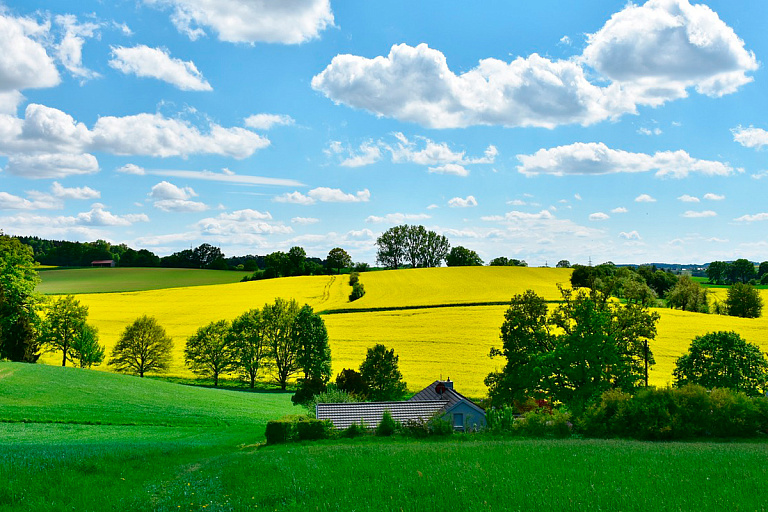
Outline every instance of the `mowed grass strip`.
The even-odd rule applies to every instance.
[[[50,295],[121,292],[151,290],[191,286],[197,286],[232,283],[238,282],[251,272],[190,269],[162,268],[79,268],[69,269],[46,270],[40,273],[41,281],[37,288],[38,292]]]

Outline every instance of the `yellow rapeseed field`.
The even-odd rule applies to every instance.
[[[348,303],[348,276],[300,277],[232,284],[124,293],[78,295],[78,299],[90,308],[90,319],[100,330],[101,340],[109,352],[126,325],[141,314],[154,315],[176,341],[171,375],[192,376],[183,363],[184,341],[199,327],[215,320],[230,319],[251,308],[259,308],[276,297],[290,298],[312,305],[316,311],[354,307],[374,308],[507,301],[515,294],[531,288],[551,301],[559,299],[556,283],[568,284],[568,270],[481,267],[425,269],[365,273],[360,276],[366,288],[366,296],[353,303]],[[368,348],[377,343],[393,348],[400,357],[400,368],[410,389],[419,389],[438,378],[452,378],[462,393],[481,398],[487,391],[482,381],[488,373],[502,367],[503,359],[489,359],[490,347],[500,345],[499,332],[506,306],[487,305],[347,313],[324,315],[331,342],[334,375],[344,368],[358,368]],[[656,340],[651,344],[657,363],[650,373],[651,384],[659,385],[671,384],[675,358],[685,352],[695,336],[718,330],[736,330],[747,340],[768,351],[768,317],[748,319],[657,309],[661,316]],[[58,357],[47,355],[43,360],[57,365]],[[109,370],[103,363],[98,369]]]

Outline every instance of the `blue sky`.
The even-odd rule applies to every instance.
[[[0,227],[5,233],[84,241],[100,238],[164,255],[205,242],[221,247],[226,255],[263,254],[300,244],[310,256],[324,257],[332,247],[343,246],[355,261],[374,263],[376,236],[397,223],[422,224],[489,259],[499,255],[527,260],[530,265],[553,265],[561,259],[582,263],[704,262],[742,257],[768,260],[765,148],[768,144],[765,2],[658,0],[635,4],[604,0],[449,2],[286,0],[156,0],[53,2],[26,0],[0,3]]]

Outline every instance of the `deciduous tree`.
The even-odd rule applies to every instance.
[[[84,323],[79,332],[76,333],[71,346],[71,356],[73,363],[77,364],[80,368],[91,368],[94,364],[98,365],[104,360],[105,354],[105,346],[98,344],[98,331],[96,327],[90,324]]]
[[[402,375],[398,368],[399,356],[394,354],[394,349],[388,349],[382,344],[378,344],[367,350],[366,357],[360,367],[360,371],[369,399],[376,401],[392,401],[401,400],[407,389],[406,383],[402,381]]]
[[[326,264],[328,268],[335,269],[337,273],[340,273],[341,269],[353,266],[352,265],[352,260],[349,254],[344,249],[337,247],[330,250],[326,259]]]
[[[260,311],[255,308],[242,314],[233,320],[228,334],[234,353],[234,361],[236,370],[249,382],[250,388],[254,388],[257,376],[268,356],[269,347],[264,334],[265,330]]]
[[[116,344],[113,348],[108,365],[113,366],[117,372],[137,374],[141,377],[150,372],[168,372],[171,360],[172,340],[154,317],[143,315],[135,320],[125,328]]]
[[[6,358],[12,361],[29,362],[34,363],[39,358],[39,345],[38,336],[39,318],[37,314],[37,307],[40,302],[40,296],[34,292],[39,279],[34,267],[35,264],[31,247],[24,245],[16,239],[5,235],[0,230],[0,358]]]
[[[688,311],[704,313],[709,313],[708,298],[708,291],[702,287],[688,276],[682,276],[678,281],[673,288],[669,290],[666,297],[668,305],[673,308],[678,308],[684,311]]]
[[[326,327],[322,318],[314,312],[310,306],[304,305],[299,311],[295,318],[291,334],[294,339],[294,343],[298,346],[297,364],[304,376],[299,381],[299,387],[292,400],[296,403],[305,403],[315,395],[325,391],[331,375],[331,354]]]
[[[294,300],[288,301],[278,297],[273,304],[266,304],[262,309],[262,319],[264,326],[264,336],[269,349],[275,381],[279,384],[282,390],[286,389],[288,380],[299,372],[298,356],[300,348],[293,335],[294,321],[299,311],[298,303]]]
[[[198,329],[195,335],[188,337],[184,351],[185,362],[194,373],[213,378],[214,386],[218,386],[219,376],[232,370],[235,366],[235,352],[229,336],[229,323],[225,320],[219,320]]]
[[[746,318],[756,318],[760,317],[763,305],[763,302],[758,291],[755,287],[748,284],[740,283],[736,283],[728,289],[726,303],[727,312],[730,316],[734,316]]]
[[[457,266],[481,266],[484,264],[482,260],[476,252],[461,246],[455,246],[450,251],[446,258],[446,263],[448,267]]]
[[[73,361],[73,350],[72,345],[75,338],[83,329],[88,315],[88,306],[82,305],[71,294],[57,299],[48,307],[42,329],[41,340],[48,351],[62,353],[62,366],[66,366],[67,361]]]

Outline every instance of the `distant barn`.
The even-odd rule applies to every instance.
[[[106,268],[115,267],[115,263],[114,260],[96,260],[91,262],[91,266],[94,267],[101,267]]]
[[[330,420],[336,429],[344,429],[353,424],[363,424],[369,428],[375,428],[381,421],[384,411],[388,411],[395,421],[403,423],[409,421],[427,421],[434,417],[439,417],[451,423],[454,429],[459,431],[481,429],[486,426],[485,411],[470,400],[453,389],[453,381],[435,381],[407,401],[393,402],[370,402],[329,404],[319,403],[316,407],[316,418]]]

